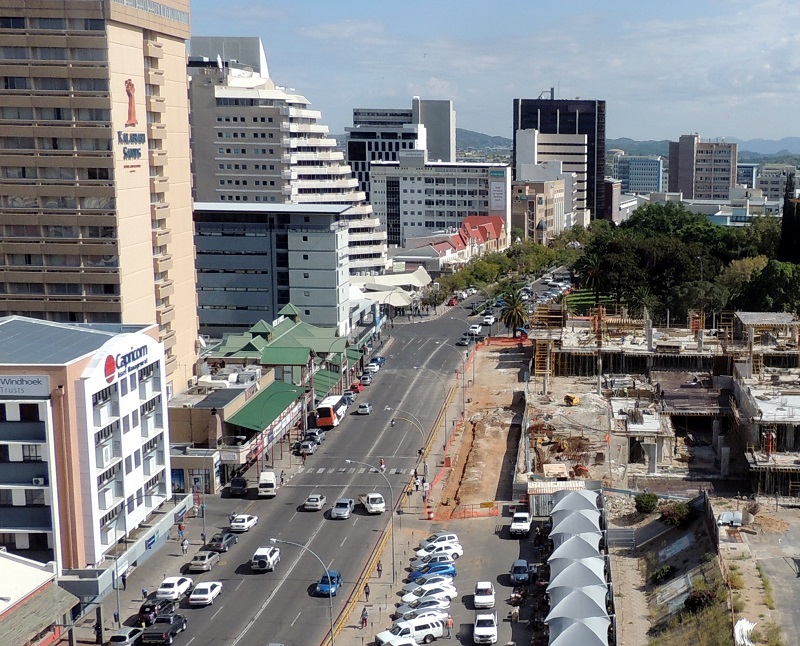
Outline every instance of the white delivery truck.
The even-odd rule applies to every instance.
[[[271,471],[262,471],[259,477],[258,492],[258,497],[274,497],[277,492],[277,481],[275,473]]]
[[[368,514],[380,514],[386,511],[386,507],[385,500],[381,494],[377,493],[358,494],[359,502],[365,509]]]

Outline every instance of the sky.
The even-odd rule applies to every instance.
[[[511,138],[513,98],[534,98],[553,87],[557,97],[606,100],[606,138],[671,139],[697,131],[704,139],[723,137],[778,139],[796,135],[800,84],[800,3],[792,0],[650,0],[405,0],[396,3],[378,0],[191,0],[192,35],[210,36],[259,36],[263,41],[272,80],[305,96],[334,135],[351,125],[353,108],[410,108],[413,95],[426,99],[453,99],[458,128]]]

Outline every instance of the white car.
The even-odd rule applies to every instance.
[[[474,324],[469,327],[469,329],[467,333],[468,335],[473,336],[480,335],[482,330],[482,326],[479,324]]]
[[[450,607],[450,599],[445,596],[440,598],[426,599],[418,599],[408,603],[398,606],[393,616],[396,617],[402,617],[412,612],[419,613],[431,610],[436,610],[447,611]]]
[[[186,577],[167,577],[160,585],[156,592],[156,597],[160,599],[178,600],[192,588],[193,584],[193,579]]]
[[[250,564],[251,570],[258,572],[269,571],[274,571],[281,558],[281,553],[279,548],[272,546],[262,546],[255,551]]]
[[[446,562],[450,563],[454,562],[453,556],[449,554],[438,554],[425,557],[419,559],[413,558],[410,563],[412,570],[420,570],[430,564]]]
[[[422,599],[447,598],[451,600],[458,596],[457,590],[453,585],[445,584],[435,584],[429,587],[421,586],[412,592],[404,594],[401,598],[401,603],[408,603],[415,600]]]
[[[364,372],[374,373],[372,374],[377,373],[380,369],[380,365],[376,363],[368,363],[364,368]]]
[[[476,644],[495,644],[498,640],[498,623],[496,613],[476,613],[473,631],[473,642]]]
[[[317,493],[313,493],[309,495],[304,503],[303,508],[308,511],[317,511],[322,510],[327,503],[327,499],[324,495]]]
[[[230,530],[234,532],[244,532],[248,531],[258,523],[258,517],[253,515],[241,514],[234,517],[230,524]]]
[[[453,532],[441,531],[432,534],[420,541],[418,549],[426,549],[432,546],[448,543],[460,543],[458,536]]]
[[[476,585],[474,595],[474,607],[477,609],[492,609],[495,605],[495,590],[493,584],[488,581],[479,581]]]
[[[222,591],[222,582],[200,582],[192,592],[189,598],[189,605],[208,605],[212,604],[214,600]]]
[[[373,412],[373,408],[371,404],[367,402],[363,402],[359,404],[357,411],[359,415],[368,415]]]
[[[445,543],[440,545],[434,545],[423,549],[419,549],[415,552],[416,558],[422,558],[427,556],[445,554],[449,554],[454,560],[463,555],[464,553],[463,547],[458,543]]]
[[[412,619],[436,619],[444,622],[449,614],[449,611],[444,609],[428,609],[430,610],[418,611],[411,611],[399,617],[393,621],[393,627],[402,621],[408,621]],[[393,642],[390,646],[394,646]]]
[[[414,581],[412,581],[404,585],[401,592],[404,594],[411,592],[420,587],[442,583],[446,584],[453,585],[453,577],[442,575],[431,575],[426,577],[422,577]]]
[[[496,321],[496,317],[493,315],[485,315],[481,324],[490,326],[493,325]]]

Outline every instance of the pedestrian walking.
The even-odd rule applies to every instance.
[[[364,591],[366,602],[369,602],[370,591],[370,587],[369,584],[366,584],[364,590]]]
[[[416,467],[413,472],[413,476],[416,481],[419,478],[418,473],[418,471]]]
[[[207,532],[203,531],[201,533],[201,540],[203,545],[207,544],[206,543],[206,533]]]
[[[181,541],[184,537],[185,525],[182,523],[178,525],[178,537]]]
[[[367,627],[368,619],[368,612],[366,607],[364,607],[361,614],[361,629],[363,629]]]
[[[379,560],[376,567],[378,578],[381,578],[382,574],[383,568],[381,560]]]
[[[304,454],[300,457],[302,457],[302,465],[305,466],[306,462],[306,455]]]
[[[382,458],[380,458],[379,467],[380,467],[380,471],[381,473],[385,472],[386,467],[385,462],[386,461]]]
[[[184,538],[184,539],[181,544],[182,552],[185,557],[188,553],[189,543],[188,539]]]
[[[448,614],[445,625],[447,631],[446,638],[452,638],[452,632],[454,625],[453,619],[451,615]]]
[[[120,616],[118,611],[114,610],[113,615],[114,622],[118,627],[120,624],[119,620]]]
[[[123,591],[127,590],[126,589],[127,579],[127,574],[123,573],[120,578],[120,580],[122,584]]]
[[[416,492],[417,491],[419,491],[421,485],[421,481],[419,477],[416,477],[414,483]]]
[[[280,485],[283,486],[285,482],[285,472],[283,469],[280,474]]]
[[[143,600],[146,600],[148,596],[148,589],[146,588],[142,588],[142,592],[141,590]]]

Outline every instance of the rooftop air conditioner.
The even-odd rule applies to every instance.
[[[32,479],[32,484],[37,486],[41,486],[45,485],[45,478],[38,477]]]

